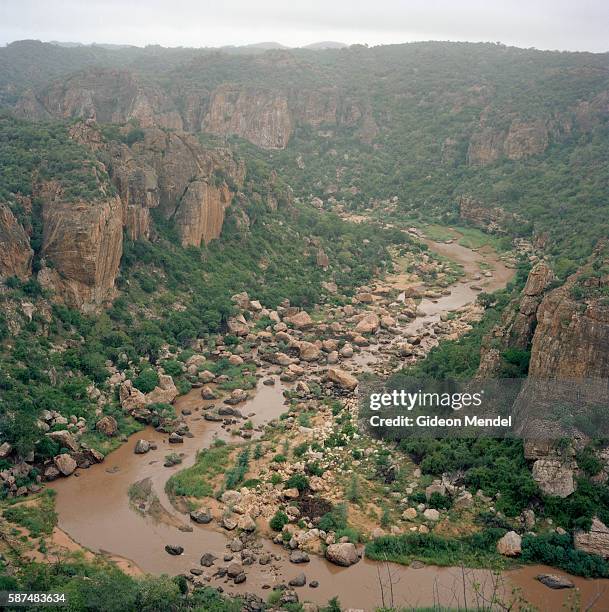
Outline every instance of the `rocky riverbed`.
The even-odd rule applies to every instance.
[[[240,313],[228,322],[232,343],[203,346],[183,366],[198,380],[192,391],[180,398],[170,376],[160,371],[159,387],[145,395],[117,372],[112,381],[119,391],[123,407],[141,421],[152,419],[151,406],[160,401],[173,402],[177,417],[138,433],[105,460],[56,483],[59,526],[83,546],[129,559],[145,572],[185,573],[193,583],[209,584],[233,593],[251,593],[251,608],[272,589],[283,586],[283,600],[322,603],[337,594],[343,605],[368,610],[381,603],[382,596],[392,588],[397,605],[459,605],[496,592],[511,598],[511,578],[498,577],[489,571],[414,565],[410,567],[376,563],[360,557],[363,552],[342,536],[317,528],[315,507],[303,512],[296,503],[302,492],[282,485],[313,461],[320,467],[320,476],[309,474],[308,485],[313,497],[337,504],[344,500],[353,476],[374,469],[385,446],[351,431],[343,441],[344,425],[355,421],[357,409],[355,394],[359,376],[365,371],[385,375],[421,358],[443,338],[455,338],[470,328],[483,312],[474,299],[481,291],[491,292],[504,286],[512,275],[512,268],[490,251],[477,252],[455,243],[432,243],[433,250],[452,261],[426,255],[416,260],[396,254],[396,273],[358,291],[352,300],[341,300],[310,313],[284,304],[272,311],[244,293],[233,297]],[[350,504],[350,523],[370,539],[385,533],[451,531],[447,514],[423,503],[411,504],[407,496],[422,488],[426,494],[451,492],[466,515],[470,508],[492,507],[492,500],[480,495],[474,497],[450,482],[422,483],[420,472],[412,465],[402,494],[392,493],[385,483],[364,487],[365,504]],[[246,476],[256,484],[225,493],[219,497],[167,496],[165,485],[171,476],[195,464],[197,451],[217,444],[218,439],[259,444],[259,456],[250,456]],[[252,389],[231,388],[229,375],[211,373],[205,365],[222,360],[237,368],[248,365],[257,382]],[[560,606],[562,596],[534,580],[527,567],[514,578],[530,600],[545,598]],[[277,533],[267,525],[278,510],[285,511],[289,522]],[[221,489],[224,468],[211,484],[214,490]],[[592,582],[573,579],[589,595]],[[236,461],[237,449],[228,456],[226,469]],[[294,448],[306,448],[301,457],[294,457]],[[391,516],[390,526],[383,524],[383,512]],[[275,461],[276,455],[286,455],[286,461]],[[331,438],[338,443],[321,444]]]

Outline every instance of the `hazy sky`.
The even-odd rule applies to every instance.
[[[235,45],[274,40],[291,47],[323,40],[335,40],[350,44],[357,43],[380,44],[424,40],[500,41],[511,45],[548,49],[609,51],[609,0],[249,0],[0,0],[0,44],[27,38],[49,40],[108,43],[159,44],[166,46],[208,46]]]

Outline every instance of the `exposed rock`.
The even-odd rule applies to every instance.
[[[121,203],[118,196],[109,196],[102,200],[94,202],[80,202],[66,201],[59,186],[48,182],[41,190],[39,196],[42,201],[42,218],[43,230],[41,255],[50,266],[43,267],[38,274],[38,280],[43,287],[53,291],[69,305],[76,307],[92,304],[100,304],[116,295],[114,285],[122,253],[122,224]]]
[[[593,517],[590,531],[577,530],[574,535],[574,545],[576,549],[589,553],[598,555],[609,560],[609,528],[597,517]]]
[[[520,535],[513,531],[510,531],[498,540],[496,548],[498,553],[505,556],[515,556],[520,555],[521,549],[522,539]]]
[[[209,509],[203,510],[195,510],[190,513],[190,517],[193,522],[200,524],[209,524],[213,519],[212,515]]]
[[[139,439],[136,443],[135,447],[134,448],[134,453],[137,454],[144,454],[150,451],[150,444],[147,440],[141,439]]]
[[[369,313],[362,318],[358,323],[355,328],[355,332],[360,333],[374,333],[378,329],[380,325],[380,321],[378,316],[374,313]]]
[[[303,341],[298,344],[300,358],[305,361],[315,361],[319,359],[321,352],[319,348],[315,344],[308,342]]]
[[[15,276],[24,279],[30,275],[31,271],[31,265],[34,252],[31,248],[29,238],[21,224],[17,221],[10,208],[4,204],[0,203],[0,279]]]
[[[426,519],[434,522],[439,520],[440,518],[440,514],[438,510],[430,508],[424,510],[423,514]]]
[[[343,388],[350,391],[354,390],[358,384],[358,380],[352,375],[345,371],[338,368],[329,368],[326,376],[329,381],[333,382]]]
[[[288,584],[293,587],[301,587],[305,586],[307,581],[306,577],[304,573],[300,573],[299,575],[291,579]]]
[[[297,549],[292,551],[289,556],[289,560],[291,563],[298,564],[308,563],[310,560],[309,556],[306,552]]]
[[[62,447],[74,452],[78,451],[80,447],[70,432],[66,430],[60,430],[58,431],[50,432],[44,435],[50,438],[59,443],[61,447]]]
[[[312,326],[313,322],[309,314],[305,311],[301,311],[293,315],[285,318],[284,317],[284,321],[292,326],[297,329],[306,329]]]
[[[96,424],[96,429],[100,432],[109,437],[114,436],[118,430],[118,426],[117,422],[115,418],[107,415],[101,418]]]
[[[204,554],[203,554],[200,560],[200,564],[205,567],[209,567],[213,566],[215,561],[217,558],[214,554],[210,553],[206,553]]]
[[[55,456],[53,460],[56,467],[63,476],[68,476],[72,474],[75,470],[77,466],[76,461],[68,454],[65,453]]]
[[[237,563],[232,563],[228,566],[227,570],[227,574],[229,578],[233,578],[233,579],[243,573],[243,567],[241,564]]]
[[[552,589],[557,589],[574,588],[574,583],[565,577],[554,574],[540,574],[536,576],[537,580],[546,586]]]
[[[178,545],[173,545],[169,544],[165,546],[165,548],[166,552],[171,555],[176,556],[180,555],[184,552],[184,548],[182,546]]]
[[[565,498],[575,491],[575,487],[574,474],[573,469],[569,464],[558,458],[547,458],[545,459],[539,459],[533,464],[532,473],[534,479],[545,494]]]
[[[332,544],[327,547],[326,552],[326,558],[334,564],[346,567],[350,566],[358,562],[360,558],[355,545],[351,543],[341,543],[337,544]]]
[[[158,403],[164,403],[171,404],[179,394],[178,390],[174,383],[173,379],[170,375],[160,374],[159,377],[159,383],[157,387],[145,396],[147,404]]]
[[[183,124],[179,114],[161,89],[148,84],[144,86],[137,78],[127,71],[103,68],[91,68],[56,81],[23,99],[17,107],[17,114],[35,120],[47,120],[52,117],[58,119],[93,119],[100,123],[126,123],[133,120],[142,127],[157,126],[174,130],[183,130]]]
[[[281,149],[286,147],[293,130],[292,119],[288,107],[287,97],[279,92],[254,88],[239,87],[227,84],[219,87],[213,91],[209,106],[209,110],[203,121],[203,130],[222,135],[234,134],[246,139],[263,148],[272,149]]]

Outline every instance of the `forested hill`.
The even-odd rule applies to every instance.
[[[67,47],[24,40],[0,49],[0,100],[19,116],[32,120],[94,118],[100,123],[127,123],[211,135],[271,164],[288,180],[299,197],[317,196],[355,209],[399,196],[396,214],[402,217],[434,217],[447,222],[464,221],[539,240],[558,263],[563,278],[589,256],[598,237],[606,234],[608,173],[603,171],[609,152],[607,121],[609,114],[609,54],[551,52],[484,44],[436,42],[320,50],[237,50],[141,48]]]

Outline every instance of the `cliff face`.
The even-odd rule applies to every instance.
[[[577,284],[581,282],[581,272],[573,276],[561,287],[549,293],[542,302],[537,313],[538,322],[533,341],[530,366],[530,376],[541,378],[563,378],[567,379],[588,378],[607,378],[609,374],[609,352],[607,348],[609,340],[609,307],[604,298],[597,297],[581,300],[573,298],[573,292]],[[590,289],[609,287],[609,277],[591,278],[583,281]]]
[[[607,269],[607,260],[597,256],[598,267],[588,265],[570,277],[564,285],[547,293],[536,311],[537,325],[533,334],[529,376],[516,401],[514,409],[522,434],[528,439],[524,454],[533,461],[533,476],[545,493],[565,497],[575,490],[574,476],[579,468],[573,456],[577,448],[584,446],[589,436],[604,434],[598,429],[594,431],[558,423],[554,410],[561,406],[571,407],[576,418],[574,422],[591,423],[587,410],[606,406],[606,380],[609,375],[609,306],[605,297],[609,283],[609,275],[602,271]],[[566,437],[573,441],[567,453],[555,441]]]
[[[225,211],[234,194],[229,187],[227,181],[237,186],[244,180],[245,168],[228,151],[204,149],[192,135],[165,131],[153,128],[144,131],[144,139],[130,147],[123,145],[113,145],[110,172],[120,194],[125,213],[125,225],[133,238],[149,237],[149,208],[159,207],[165,217],[174,219],[183,245],[199,246],[219,237],[224,220]]]
[[[492,233],[502,232],[502,227],[508,220],[512,220],[515,217],[498,206],[488,206],[473,197],[467,196],[461,196],[458,201],[459,211],[459,217],[470,224]]]
[[[42,201],[43,235],[41,253],[44,264],[37,277],[42,286],[57,291],[68,305],[76,307],[99,304],[114,297],[114,285],[122,252],[122,226],[121,203],[118,196],[109,196],[102,201],[90,202],[65,202],[60,191],[55,184],[45,184],[38,194]]]
[[[24,229],[15,217],[9,207],[4,204],[0,203],[0,278],[4,278],[15,276],[22,278],[26,278],[30,275],[33,251],[30,247],[29,238]]]
[[[243,88],[225,85],[216,89],[211,96],[209,110],[202,123],[201,129],[217,134],[234,134],[246,139],[261,147],[269,149],[280,149],[285,148],[293,131],[293,126],[291,114],[289,110],[287,97],[280,92],[250,88]]]
[[[53,292],[56,299],[77,308],[94,308],[115,296],[115,282],[122,254],[123,229],[134,241],[152,238],[151,209],[158,208],[165,217],[173,220],[183,246],[199,246],[219,237],[222,229],[226,210],[244,179],[245,165],[236,160],[228,150],[203,148],[193,135],[159,128],[144,128],[130,145],[125,142],[132,129],[129,125],[122,129],[122,138],[108,141],[93,118],[72,125],[65,137],[93,151],[95,155],[81,162],[88,180],[96,183],[94,192],[91,182],[84,184],[80,200],[78,187],[71,185],[69,195],[61,179],[38,181],[38,172],[34,168],[30,176],[35,198],[41,202],[40,270],[37,277],[43,287]],[[33,251],[30,244],[31,225],[24,229],[7,204],[0,203],[0,277],[17,276],[27,279],[32,273]],[[14,199],[31,213],[30,199],[15,193]]]
[[[487,165],[494,162],[503,157],[513,160],[522,159],[543,152],[549,144],[549,127],[543,120],[527,121],[516,118],[512,122],[508,130],[499,131],[492,127],[485,127],[483,119],[480,129],[472,135],[468,149],[467,157],[469,165]]]
[[[552,271],[546,263],[542,262],[534,266],[529,273],[525,286],[520,296],[511,303],[505,310],[500,324],[494,327],[488,335],[484,337],[481,346],[481,356],[478,376],[482,378],[489,378],[500,375],[502,366],[501,353],[508,348],[527,349],[531,343],[537,322],[538,308],[545,292],[554,278]]]
[[[16,113],[25,118],[39,120],[52,118],[65,119],[79,118],[96,120],[101,123],[123,123],[136,119],[142,127],[156,126],[179,130],[183,128],[183,122],[174,104],[159,88],[142,85],[131,73],[121,70],[97,69],[89,69],[52,84],[40,91],[30,92],[17,104]]]

